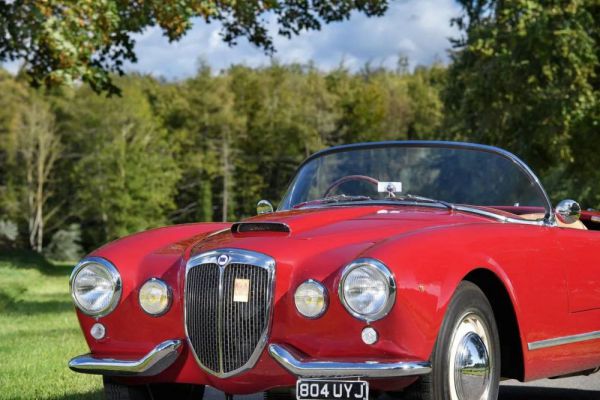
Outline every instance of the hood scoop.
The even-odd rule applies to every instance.
[[[232,233],[250,233],[265,232],[286,233],[290,233],[291,231],[290,227],[287,224],[278,222],[241,222],[237,223],[234,223],[231,228]]]

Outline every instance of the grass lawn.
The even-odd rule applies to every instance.
[[[101,380],[98,376],[77,374],[68,369],[67,364],[69,358],[89,351],[80,331],[69,295],[68,278],[72,268],[72,264],[51,264],[36,254],[17,252],[8,252],[0,250],[0,399],[102,399]]]

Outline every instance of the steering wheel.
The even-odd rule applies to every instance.
[[[328,197],[332,190],[343,184],[350,181],[362,181],[370,183],[377,187],[379,182],[377,179],[368,176],[362,175],[349,175],[339,179],[334,182],[328,187],[324,193],[323,197]]]

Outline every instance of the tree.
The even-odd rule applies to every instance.
[[[28,102],[31,93],[28,87],[15,80],[11,75],[4,71],[0,70],[0,213],[4,218],[8,218],[16,221],[21,219],[21,204],[18,191],[20,186],[19,177],[13,173],[16,169],[17,136],[16,132],[23,105]]]
[[[359,74],[352,74],[342,67],[328,75],[329,89],[337,95],[338,106],[341,112],[336,131],[336,139],[329,144],[341,144],[364,141],[417,139],[430,139],[439,138],[443,112],[443,105],[439,99],[445,76],[445,68],[439,65],[428,67],[418,67],[413,73],[409,73],[406,66],[407,61],[405,57],[399,57],[399,67],[395,72],[382,68],[373,68],[367,64]]]
[[[196,76],[181,83],[170,85],[163,89],[155,102],[159,114],[164,121],[166,129],[172,132],[175,144],[174,156],[183,174],[177,185],[177,194],[175,200],[177,208],[170,217],[175,222],[194,221],[226,220],[234,215],[235,203],[233,193],[235,188],[234,169],[234,160],[238,152],[235,139],[244,133],[244,116],[234,110],[234,98],[230,85],[230,78],[225,74],[214,76],[206,65],[202,65]],[[170,101],[159,100],[162,96]]]
[[[271,16],[277,21],[279,34],[288,37],[304,30],[319,30],[322,24],[349,18],[353,11],[362,12],[369,16],[381,16],[387,9],[387,0],[344,0],[332,2],[311,0],[221,1],[208,0],[204,1],[185,0],[171,1],[152,0],[147,1],[89,0],[74,2],[70,0],[34,1],[16,0],[12,1],[0,1],[0,61],[22,59],[26,62],[25,67],[34,84],[54,85],[71,82],[81,79],[97,91],[118,91],[111,81],[110,72],[122,73],[124,61],[136,61],[134,35],[149,27],[159,25],[170,41],[176,41],[187,33],[197,17],[203,19],[206,23],[217,22],[222,24],[222,37],[229,45],[234,45],[239,38],[245,38],[269,53],[274,51],[272,38],[267,28]]]
[[[0,202],[0,210],[4,209],[7,215],[20,222],[25,222],[27,231],[27,241],[31,249],[39,252],[43,251],[44,237],[47,222],[59,211],[60,206],[48,204],[53,194],[51,186],[56,161],[60,157],[62,149],[59,137],[55,129],[54,117],[48,105],[42,98],[11,78],[5,77],[0,80],[0,87],[5,94],[0,97],[0,157],[5,159],[0,165],[0,192],[4,196]]]
[[[37,100],[33,100],[25,109],[21,116],[18,132],[18,159],[22,161],[21,165],[25,176],[25,193],[27,204],[27,217],[29,232],[29,243],[32,249],[38,252],[43,250],[44,229],[48,219],[60,210],[58,206],[47,213],[46,207],[50,194],[48,190],[48,183],[56,161],[61,151],[61,144],[54,125],[54,118],[47,105]]]
[[[154,115],[145,93],[143,79],[133,77],[118,82],[123,88],[124,94],[122,98],[109,99],[94,95],[89,88],[82,87],[55,105],[61,120],[58,128],[63,138],[65,150],[58,167],[65,174],[61,178],[61,186],[67,189],[68,193],[62,192],[62,197],[69,201],[68,212],[63,213],[63,228],[72,223],[81,223],[83,245],[100,244],[131,233],[166,224],[169,212],[174,208],[175,185],[179,177],[179,170],[174,160],[167,133]]]
[[[444,114],[444,107],[440,95],[446,82],[446,68],[438,64],[435,64],[430,67],[419,67],[415,70],[414,74],[406,76],[407,81],[410,110],[408,117],[408,128],[407,126],[408,137],[412,139],[445,139],[445,133],[441,131]]]
[[[529,0],[461,0],[466,15],[456,21],[466,36],[454,42],[456,47],[449,73],[445,99],[448,124],[454,138],[465,139],[505,147],[519,155],[543,175],[551,175],[553,167],[573,162],[574,155],[598,142],[589,135],[585,141],[572,141],[577,129],[597,105],[598,97],[594,92],[594,80],[599,66],[598,41],[597,0],[554,0],[542,2]]]
[[[561,177],[563,182],[570,182],[567,193],[556,193],[555,198],[575,197],[587,206],[600,209],[600,190],[598,190],[598,182],[600,182],[600,154],[596,150],[600,144],[600,29],[600,2],[596,1],[588,5],[588,9],[594,20],[595,29],[589,32],[594,41],[596,54],[595,71],[590,83],[594,90],[593,94],[594,102],[589,112],[575,124],[570,143],[573,149],[571,162],[568,163]]]
[[[268,67],[257,69],[235,66],[228,72],[231,76],[231,89],[235,97],[235,110],[240,114],[245,115],[245,128],[236,139],[236,145],[239,150],[235,162],[235,181],[244,184],[235,192],[236,204],[236,213],[238,217],[255,214],[257,201],[263,198],[275,201],[280,199],[299,163],[308,155],[324,147],[334,131],[337,114],[335,107],[335,96],[328,92],[324,76],[313,67],[297,65],[283,66],[275,62]]]
[[[194,77],[184,81],[168,82],[146,76],[134,75],[116,78],[125,96],[110,99],[96,95],[86,84],[48,90],[32,90],[22,79],[0,71],[0,232],[4,226],[3,240],[12,246],[27,246],[29,241],[29,208],[26,194],[35,192],[23,166],[28,134],[23,126],[36,126],[34,117],[43,118],[60,143],[60,151],[42,188],[47,199],[43,208],[44,220],[42,242],[45,252],[59,258],[72,257],[82,248],[88,250],[117,237],[164,224],[202,221],[237,220],[255,214],[257,201],[263,198],[278,202],[300,162],[309,155],[327,146],[354,141],[434,137],[443,116],[439,94],[445,80],[445,67],[418,67],[413,73],[402,67],[395,71],[366,67],[356,74],[342,68],[325,74],[310,64],[282,65],[274,61],[271,65],[259,68],[236,66],[216,74],[203,65]],[[13,243],[14,225],[18,222],[19,236]]]

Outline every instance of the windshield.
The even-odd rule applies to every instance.
[[[506,208],[527,207],[541,208],[540,213],[548,209],[547,196],[534,176],[520,160],[506,152],[487,146],[442,142],[391,142],[374,144],[352,145],[318,153],[302,165],[286,194],[279,209],[284,210],[313,203],[325,203],[329,200],[341,201],[405,200],[420,197],[456,204]]]

